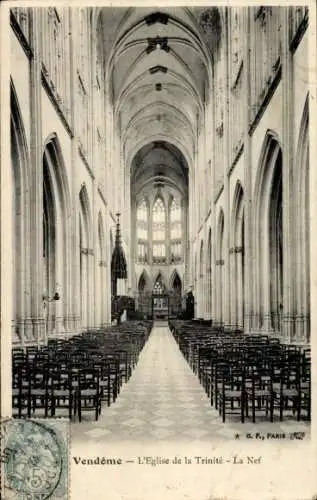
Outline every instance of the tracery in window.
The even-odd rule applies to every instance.
[[[137,211],[137,230],[138,250],[137,252],[138,256],[138,260],[142,262],[147,262],[148,237],[148,208],[145,200],[143,199],[138,206]]]
[[[170,209],[171,232],[171,240],[178,239],[180,239],[182,235],[181,234],[181,210],[180,201],[178,200],[176,201],[174,197]]]
[[[171,243],[171,261],[174,262],[181,260],[181,243]]]
[[[181,260],[181,242],[182,234],[181,205],[180,200],[177,200],[174,198],[171,204],[170,209],[170,229],[171,249],[171,253],[170,255],[172,263]]]
[[[165,239],[166,226],[165,215],[165,207],[162,199],[158,198],[155,203],[153,207],[153,241],[164,241]]]
[[[153,255],[153,260],[157,262],[163,262],[166,257],[166,218],[165,207],[162,199],[158,197],[154,204],[152,212],[152,217]]]
[[[166,291],[165,286],[162,279],[161,275],[160,274],[157,278],[153,288],[153,294],[158,295],[163,295],[165,292]]]
[[[157,259],[157,260],[161,259],[165,259],[166,255],[166,247],[165,243],[163,244],[158,243],[154,243],[153,246],[153,257]]]
[[[58,105],[66,118],[70,119],[70,85],[69,58],[70,27],[69,24],[69,9],[65,7],[49,7],[46,9],[40,9],[41,21],[41,41],[40,45],[42,66],[42,70],[47,84],[50,88]]]
[[[139,205],[137,211],[137,237],[138,239],[147,240],[148,238],[148,220],[147,205],[144,199],[142,201]]]

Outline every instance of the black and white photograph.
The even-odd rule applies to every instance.
[[[105,500],[310,500],[317,496],[316,465],[316,377],[315,318],[317,194],[317,47],[315,2],[172,2],[97,2],[17,2],[2,2],[0,43],[1,51],[1,330],[0,345],[1,375],[1,495],[4,500]]]

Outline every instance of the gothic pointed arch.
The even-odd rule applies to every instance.
[[[170,281],[170,289],[169,306],[170,316],[177,317],[181,313],[182,307],[182,281],[177,270],[174,269],[171,276]]]
[[[232,277],[231,282],[231,294],[232,298],[231,303],[231,322],[237,328],[243,328],[244,324],[244,192],[241,182],[238,180],[236,184],[233,200],[231,232],[231,248],[230,252],[231,264],[231,273]]]
[[[163,294],[167,292],[166,279],[165,275],[160,269],[157,273],[153,282],[153,292],[154,294],[158,293],[159,294]]]
[[[144,268],[137,281],[137,307],[139,312],[144,316],[150,316],[152,312],[152,307],[151,298],[152,294],[150,277]]]
[[[177,269],[174,269],[171,274],[169,282],[170,286],[169,287],[171,291],[175,286],[177,286],[182,285],[182,281],[180,277],[179,273]]]
[[[92,238],[92,224],[90,203],[86,186],[84,183],[81,187],[79,194],[79,237],[80,265],[80,286],[81,308],[81,324],[83,329],[88,328],[92,320],[92,308],[90,307],[91,297],[89,291],[92,278],[92,264],[91,259],[94,255],[94,250],[91,246]]]
[[[150,279],[148,274],[146,270],[144,268],[138,280],[138,288],[139,292],[150,288]]]
[[[70,194],[65,164],[59,140],[57,134],[53,133],[44,141],[43,160],[43,297],[52,297],[57,292],[59,296],[59,301],[45,301],[46,335],[63,332],[72,326],[69,323],[71,316],[71,280],[70,276],[71,260],[71,220],[70,215],[71,211]]]
[[[156,276],[153,287],[152,292],[152,300],[153,318],[156,319],[163,318],[167,318],[169,313],[169,299],[167,294],[168,290],[166,285],[166,281],[161,271],[159,271]]]
[[[296,215],[296,260],[297,264],[296,281],[296,337],[302,341],[307,342],[310,338],[310,311],[311,307],[310,302],[310,249],[309,212],[310,195],[309,182],[309,96],[307,96],[304,106],[300,125],[296,155],[295,159],[297,176],[296,181],[297,191],[297,205],[298,209]]]
[[[21,111],[16,91],[12,80],[11,79],[10,92],[10,97],[11,119],[10,117],[11,147],[12,197],[12,222],[13,226],[12,235],[12,254],[13,258],[12,267],[12,288],[13,303],[12,324],[13,342],[16,340],[23,342],[32,338],[32,332],[28,330],[25,319],[31,315],[31,306],[30,299],[31,297],[30,282],[30,192],[31,182],[29,160],[29,153]]]
[[[152,254],[153,263],[164,263],[166,260],[166,253],[167,255],[166,246],[166,208],[163,197],[159,193],[155,199],[153,204],[152,211],[152,240],[153,256]]]
[[[254,225],[255,229],[254,233],[255,265],[255,309],[256,313],[255,326],[267,331],[280,332],[282,327],[283,311],[283,230],[282,175],[282,152],[277,135],[268,130],[264,140],[255,187],[254,198]]]

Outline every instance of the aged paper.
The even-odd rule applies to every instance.
[[[317,167],[317,39],[316,32],[317,18],[315,2],[269,2],[269,5],[282,7],[299,6],[309,8],[309,29],[308,56],[295,68],[303,85],[307,84],[309,113],[309,209],[311,313],[310,330],[312,365],[312,423],[292,421],[292,425],[239,423],[222,422],[221,417],[206,407],[205,419],[196,421],[195,408],[202,404],[199,382],[196,387],[177,385],[179,373],[186,373],[186,377],[179,380],[192,380],[193,376],[182,357],[179,365],[172,367],[167,363],[177,346],[169,337],[164,345],[150,337],[141,354],[139,361],[144,379],[138,378],[137,371],[123,388],[115,404],[104,410],[104,418],[100,421],[71,422],[69,426],[62,422],[45,424],[45,419],[18,426],[13,419],[10,425],[12,392],[11,355],[11,323],[13,316],[13,293],[18,293],[12,283],[12,210],[13,202],[10,143],[10,76],[24,75],[27,70],[25,60],[21,57],[20,68],[12,67],[12,63],[17,64],[15,35],[10,24],[10,9],[19,7],[48,9],[54,6],[44,1],[24,2],[1,2],[1,19],[0,41],[1,51],[1,128],[1,335],[0,340],[2,441],[1,445],[2,491],[4,500],[31,498],[38,499],[51,498],[129,500],[245,500],[257,498],[261,500],[312,500],[317,497],[316,374],[317,359],[316,334],[316,275]],[[260,2],[202,2],[159,1],[155,4],[145,0],[137,2],[53,2],[58,7],[105,9],[104,16],[110,23],[125,22],[134,8],[135,27],[130,29],[137,29],[141,18],[137,9],[144,9],[143,17],[162,11],[163,15],[154,44],[158,50],[166,50],[164,43],[182,43],[183,33],[176,22],[174,30],[164,32],[166,12],[182,24],[187,14],[179,15],[179,10],[198,9],[202,23],[208,23],[210,7],[246,8],[267,6]],[[46,455],[39,453],[42,470],[34,477],[33,490],[26,489],[24,461],[21,453],[19,475],[9,470],[10,454],[19,444],[26,447],[52,450]],[[175,382],[175,389],[165,401],[165,387],[152,384],[156,371],[165,371],[170,378],[165,380],[167,387],[172,378]],[[56,445],[53,431],[55,424],[67,438],[67,443]],[[23,99],[22,107],[27,106],[29,96],[23,93],[24,80],[18,80],[19,94]],[[37,493],[37,488],[45,475],[48,482],[46,492]],[[184,424],[184,420],[188,421],[188,433],[183,440],[178,430]],[[51,116],[42,116],[45,130],[49,130]],[[164,64],[159,63],[152,72],[165,74]],[[47,471],[54,469],[61,470],[61,481]],[[25,127],[32,129],[37,128],[32,115]],[[126,430],[122,436],[116,434],[116,423]],[[144,431],[148,418],[149,428],[157,430],[151,434]],[[125,75],[120,66],[116,82]],[[60,469],[51,467],[53,460],[58,461]],[[3,490],[9,476],[11,488]],[[208,417],[214,434],[208,432]],[[210,44],[214,41],[214,34],[210,33]],[[154,345],[154,351],[149,352],[149,345]],[[113,58],[114,71],[118,62]],[[57,453],[63,448],[63,458]],[[31,225],[39,222],[31,219]],[[119,16],[118,8],[124,9]],[[118,32],[123,27],[118,23]],[[153,49],[149,41],[149,52]],[[158,120],[164,121],[160,113]],[[70,90],[78,93],[78,88]]]

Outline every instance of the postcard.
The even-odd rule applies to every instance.
[[[1,321],[0,436],[1,497],[7,500],[124,500],[310,500],[317,497],[316,464],[316,297],[317,63],[316,6],[314,1],[255,2],[141,1],[137,2],[19,1],[1,3]]]

